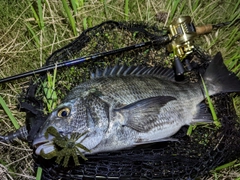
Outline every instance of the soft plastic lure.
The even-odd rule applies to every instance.
[[[88,160],[82,153],[79,149],[81,148],[82,149],[88,152],[90,152],[90,150],[80,143],[76,143],[77,140],[86,133],[87,132],[85,132],[81,134],[76,132],[72,133],[70,138],[67,137],[60,134],[59,133],[55,128],[51,126],[51,127],[48,128],[45,134],[45,136],[47,139],[49,134],[54,136],[53,143],[55,146],[55,151],[45,154],[42,150],[40,154],[43,158],[48,159],[50,159],[56,156],[57,157],[56,162],[56,163],[61,164],[61,162],[64,157],[64,160],[62,165],[67,168],[69,160],[69,159],[72,155],[75,165],[80,165],[78,158],[78,155],[80,155],[85,161]]]

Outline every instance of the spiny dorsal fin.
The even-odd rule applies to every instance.
[[[123,76],[133,75],[136,76],[141,76],[148,75],[160,77],[163,77],[167,79],[175,81],[175,75],[173,70],[171,69],[165,68],[158,66],[153,67],[139,66],[131,66],[121,65],[117,65],[113,67],[108,67],[106,68],[102,71],[98,69],[97,68],[95,73],[91,73],[91,79],[103,77]]]

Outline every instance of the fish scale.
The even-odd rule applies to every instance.
[[[149,77],[134,77],[129,76],[131,77],[123,77],[113,78],[109,77],[107,83],[103,82],[102,83],[99,79],[94,82],[94,87],[88,87],[91,88],[96,88],[104,94],[100,98],[107,102],[113,103],[113,107],[114,106],[116,105],[112,102],[116,102],[118,104],[122,104],[124,105],[129,104],[142,99],[151,97],[156,96],[168,94],[167,95],[174,94],[171,92],[167,93],[165,89],[168,89],[163,86],[159,86],[160,83],[151,76]],[[179,90],[179,87],[175,87],[178,88]],[[136,83],[131,83],[134,82]],[[166,93],[163,92],[165,91]]]

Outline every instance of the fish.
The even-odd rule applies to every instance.
[[[213,122],[212,115],[206,111],[207,107],[203,101],[206,97],[201,81],[194,83],[176,81],[173,70],[157,66],[153,67],[137,66],[129,66],[119,65],[112,68],[107,68],[103,71],[97,70],[91,75],[91,79],[80,84],[71,90],[60,105],[54,110],[50,114],[36,135],[32,144],[37,155],[54,153],[56,150],[54,143],[54,136],[50,134],[46,135],[49,129],[52,128],[55,134],[59,133],[58,137],[70,137],[75,133],[82,134],[76,137],[74,143],[81,144],[83,148],[77,147],[80,154],[92,154],[104,152],[110,152],[125,149],[129,149],[141,145],[165,141],[176,141],[172,136],[178,132],[182,126]],[[208,90],[210,96],[221,93],[240,92],[240,81],[236,75],[228,70],[224,64],[221,53],[220,52],[215,55],[203,76],[204,81]]]

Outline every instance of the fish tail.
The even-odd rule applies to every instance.
[[[228,68],[224,65],[222,56],[220,52],[218,52],[215,56],[213,60],[212,60],[203,77],[204,80],[209,92],[209,95],[212,95],[220,93],[235,92],[240,92],[240,81],[238,77],[227,69]]]

